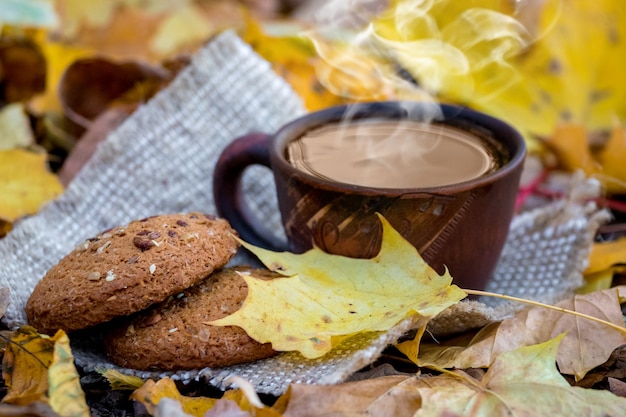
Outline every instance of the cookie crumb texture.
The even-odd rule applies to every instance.
[[[59,329],[71,331],[85,328],[142,310],[197,283],[215,270],[225,265],[235,254],[239,245],[233,237],[236,233],[226,220],[199,213],[161,215],[134,221],[125,226],[116,227],[84,242],[49,270],[36,286],[26,304],[26,312],[29,323],[43,333],[52,334]]]
[[[211,326],[206,323],[227,316],[238,310],[247,296],[248,289],[244,280],[236,271],[247,273],[255,271],[255,275],[269,279],[280,276],[265,270],[252,270],[248,268],[238,267],[221,269],[193,287],[137,314],[114,321],[104,336],[106,351],[110,361],[123,367],[141,370],[173,370],[196,369],[207,367],[216,368],[267,358],[276,354],[269,344],[261,344],[250,338],[243,329],[233,326]]]

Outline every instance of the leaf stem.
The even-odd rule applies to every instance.
[[[495,293],[484,291],[463,289],[467,294],[494,297],[523,303],[538,307],[542,307],[548,309],[572,315],[599,323],[605,325],[614,329],[625,335],[626,335],[626,328],[605,320],[589,315],[572,310],[531,300]]]

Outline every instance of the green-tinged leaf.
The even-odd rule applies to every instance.
[[[416,416],[440,416],[445,415],[474,416],[520,416],[531,417],[535,416],[568,417],[572,416],[599,417],[614,417],[623,416],[626,409],[626,398],[619,397],[607,391],[587,389],[571,386],[556,369],[555,360],[559,343],[563,335],[544,343],[521,348],[497,356],[492,365],[480,382],[462,371],[455,373],[450,372],[436,377],[419,379],[419,383],[415,388],[421,393],[423,405]]]
[[[116,370],[112,369],[108,369],[102,372],[101,372],[103,377],[106,378],[110,385],[113,390],[135,390],[142,387],[145,381],[143,379],[136,376],[122,374],[122,373]]]
[[[48,370],[49,390],[48,392],[50,405],[54,411],[58,413],[60,417],[90,417],[90,410],[86,402],[85,395],[82,389],[78,373],[74,365],[74,358],[71,350],[68,336],[63,331],[59,331],[56,336],[56,341],[54,348],[53,360]]]

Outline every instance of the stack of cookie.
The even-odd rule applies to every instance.
[[[70,332],[96,326],[103,331],[107,354],[112,362],[124,367],[145,370],[175,370],[226,366],[268,357],[276,354],[269,344],[262,344],[252,340],[242,328],[212,326],[207,323],[231,314],[239,308],[247,296],[247,286],[239,274],[252,272],[248,267],[225,268],[240,246],[234,237],[236,233],[226,220],[199,213],[187,213],[156,216],[136,221],[104,232],[84,242],[49,270],[36,286],[26,305],[26,313],[30,324],[42,333],[51,334],[60,329]],[[255,273],[270,279],[278,275],[261,269]]]

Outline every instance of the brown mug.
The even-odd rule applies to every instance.
[[[287,147],[294,141],[317,129],[342,124],[368,123],[372,121],[423,123],[422,116],[432,104],[407,102],[374,102],[330,108],[307,114],[285,125],[274,134],[252,133],[234,140],[221,154],[214,171],[213,190],[218,213],[229,221],[244,241],[273,250],[287,250],[300,254],[315,245],[328,253],[360,258],[374,257],[380,249],[382,226],[375,213],[383,215],[395,229],[416,248],[425,261],[439,273],[449,270],[455,284],[468,289],[484,289],[495,267],[506,239],[514,210],[526,149],[523,137],[513,128],[501,120],[463,107],[441,104],[438,118],[430,123],[436,128],[450,129],[478,139],[489,148],[488,154],[495,160],[493,168],[473,178],[449,184],[430,185],[423,187],[375,187],[338,181],[297,168],[287,157]],[[244,202],[241,180],[245,169],[255,164],[269,167],[274,175],[279,206],[287,242],[282,242],[263,227],[261,220],[254,216]],[[445,169],[454,170],[455,166],[444,161]]]

